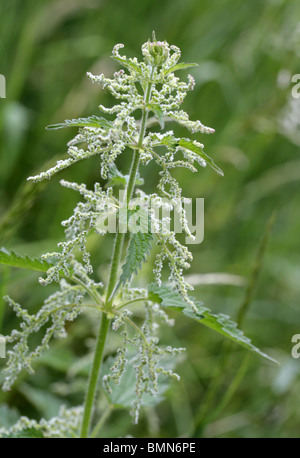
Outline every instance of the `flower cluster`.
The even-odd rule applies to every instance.
[[[18,304],[9,297],[5,297],[6,302],[11,306],[18,317],[22,319],[21,330],[13,330],[10,336],[6,337],[6,342],[14,344],[13,349],[8,352],[8,358],[7,367],[3,370],[7,373],[3,386],[3,390],[9,390],[23,368],[31,374],[33,374],[32,361],[49,348],[49,343],[52,337],[60,338],[66,336],[65,327],[66,322],[74,321],[82,311],[81,303],[85,294],[85,289],[79,285],[74,286],[61,279],[60,284],[61,290],[48,297],[36,315],[31,315]],[[40,345],[31,351],[29,346],[29,339],[31,335],[41,330],[46,325],[46,330],[44,336]]]
[[[114,320],[112,327],[115,332],[122,328],[121,334],[123,339],[123,344],[119,348],[113,365],[103,379],[104,386],[108,393],[112,392],[112,383],[117,385],[120,384],[124,372],[128,369],[128,365],[133,366],[136,374],[135,391],[136,397],[132,404],[132,408],[131,413],[134,423],[138,422],[140,408],[143,404],[143,399],[145,395],[157,396],[159,393],[159,378],[162,376],[169,376],[179,380],[179,375],[173,371],[176,356],[184,351],[184,348],[172,348],[171,346],[163,347],[158,345],[159,341],[157,334],[159,327],[159,322],[162,322],[168,326],[174,326],[174,321],[157,305],[147,301],[145,304],[145,319],[142,327],[138,328],[135,323],[131,320],[132,312],[125,310]],[[132,330],[139,330],[132,336]],[[170,365],[170,360],[174,363]]]
[[[0,428],[0,437],[13,437],[27,430],[33,430],[37,433],[40,432],[44,438],[74,438],[78,437],[81,419],[82,419],[82,407],[75,407],[68,409],[64,406],[62,406],[57,417],[54,417],[49,420],[42,419],[38,422],[35,420],[31,420],[26,417],[22,416],[15,425],[9,428]]]

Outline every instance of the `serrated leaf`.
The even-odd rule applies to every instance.
[[[5,249],[3,246],[0,250],[0,264],[4,264],[13,267],[25,268],[26,269],[33,270],[41,272],[47,272],[51,265],[45,261],[34,258],[31,258],[27,256],[21,256],[12,251]]]
[[[55,124],[47,126],[46,129],[49,130],[54,130],[69,127],[93,127],[105,129],[107,130],[113,127],[113,124],[109,121],[102,117],[101,118],[97,116],[94,115],[87,118],[81,118],[69,120],[66,120],[62,123]]]
[[[189,150],[195,153],[201,157],[212,169],[216,171],[219,175],[224,176],[223,172],[214,162],[203,150],[200,146],[196,145],[193,141],[190,140],[185,138],[181,138],[179,141],[178,146]]]
[[[168,69],[164,71],[163,72],[164,76],[169,75],[167,74],[172,73],[178,70],[186,69],[186,68],[198,66],[198,64],[194,63],[179,63]]]
[[[141,269],[142,263],[146,261],[147,256],[151,250],[151,243],[153,239],[152,234],[150,233],[137,232],[132,234],[130,239],[129,246],[128,246],[126,259],[124,264],[122,267],[122,273],[120,279],[120,284],[125,284],[126,282],[131,280],[133,275],[136,274]]]
[[[44,438],[43,432],[40,430],[33,427],[29,428],[27,428],[17,432],[3,436],[3,438]]]
[[[197,313],[189,306],[180,295],[169,286],[167,285],[158,286],[154,284],[148,286],[149,299],[157,303],[158,303],[163,307],[174,310],[210,328],[240,345],[274,363],[278,362],[254,346],[249,338],[245,336],[243,332],[237,328],[237,324],[231,320],[227,315],[221,314],[214,314],[200,302],[194,301],[199,313]]]
[[[149,299],[153,301],[162,305],[162,307],[166,307],[174,309],[177,311],[182,308],[186,308],[187,304],[178,292],[170,287],[169,285],[163,284],[159,286],[153,283],[151,283],[148,288],[148,295]]]
[[[130,60],[128,59],[124,59],[114,56],[112,56],[113,59],[117,61],[131,72],[138,73],[136,74],[142,75],[139,66]]]

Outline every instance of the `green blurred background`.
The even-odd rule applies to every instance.
[[[88,80],[86,72],[112,74],[118,67],[110,57],[113,44],[124,43],[127,57],[140,56],[140,47],[155,30],[157,38],[181,47],[184,62],[196,62],[200,65],[190,71],[196,79],[196,89],[187,96],[184,107],[192,119],[198,119],[217,130],[213,136],[193,136],[205,144],[205,149],[224,170],[225,176],[221,178],[210,169],[201,169],[197,175],[184,170],[176,173],[187,197],[205,197],[205,238],[202,244],[192,246],[194,260],[189,273],[195,286],[195,295],[214,311],[228,314],[235,319],[246,299],[249,307],[241,327],[255,344],[280,361],[280,366],[274,366],[251,354],[245,361],[246,352],[235,346],[228,346],[215,334],[198,325],[178,319],[174,330],[165,332],[163,341],[188,348],[185,357],[178,367],[182,382],[172,384],[164,401],[155,408],[146,408],[138,426],[132,426],[127,412],[115,412],[102,433],[111,437],[122,435],[168,437],[186,436],[207,437],[300,437],[300,360],[291,358],[292,336],[300,332],[299,312],[300,270],[299,252],[300,100],[291,98],[291,76],[300,72],[300,8],[298,0],[164,0],[76,0],[42,1],[0,0],[0,71],[7,79],[7,97],[0,100],[0,245],[36,256],[53,249],[64,234],[59,222],[69,216],[76,201],[75,193],[61,189],[58,182],[62,178],[86,182],[90,187],[99,177],[99,162],[97,158],[80,163],[47,183],[28,184],[26,178],[47,167],[65,154],[67,141],[74,135],[71,131],[47,132],[44,126],[67,119],[98,113],[99,103],[110,106],[112,102],[110,96]],[[0,393],[0,401],[13,409],[0,407],[0,423],[10,422],[19,413],[36,418],[55,415],[60,404],[76,405],[82,402],[82,389],[85,384],[86,366],[70,371],[92,346],[94,316],[87,316],[70,325],[68,340],[54,343],[52,350],[37,363],[35,377],[23,375],[10,393]],[[1,268],[0,297],[8,293],[33,312],[54,287],[42,288],[37,281],[37,275]],[[92,238],[93,261],[101,264],[97,274],[102,280],[106,277],[111,247],[107,241]],[[0,301],[0,333],[5,334],[18,324],[14,314]],[[140,282],[145,284],[151,280],[151,263],[143,269]],[[148,171],[148,190],[155,187],[150,167]],[[129,157],[123,159],[124,172],[129,164]],[[269,226],[271,214],[275,218],[271,231]],[[176,128],[176,134],[186,135],[185,131]]]

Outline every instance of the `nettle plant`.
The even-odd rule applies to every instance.
[[[100,386],[111,406],[121,407],[124,381],[134,390],[133,400],[129,403],[133,422],[137,423],[141,407],[151,398],[160,400],[166,387],[165,379],[180,377],[174,371],[177,357],[184,349],[161,345],[158,337],[160,322],[171,326],[175,323],[168,313],[175,311],[200,323],[266,358],[271,359],[255,347],[226,315],[213,313],[188,294],[192,288],[184,279],[183,270],[189,267],[192,257],[187,247],[179,242],[175,231],[170,229],[170,217],[159,217],[159,209],[172,209],[179,219],[184,232],[189,238],[193,238],[188,224],[182,191],[172,173],[173,168],[182,167],[196,173],[196,164],[205,167],[208,163],[218,174],[223,173],[204,152],[202,143],[188,138],[177,138],[172,130],[164,131],[166,121],[173,121],[184,127],[193,134],[210,134],[215,131],[198,121],[192,121],[181,106],[188,91],[194,88],[194,79],[189,75],[186,83],[175,76],[175,72],[196,65],[180,63],[180,48],[158,41],[154,37],[142,46],[143,61],[120,55],[121,43],[114,47],[112,57],[125,68],[115,73],[112,79],[88,74],[91,80],[110,92],[119,102],[110,108],[99,105],[106,118],[95,116],[70,120],[47,128],[58,129],[70,126],[79,127],[79,132],[68,144],[68,158],[60,161],[47,171],[27,179],[35,182],[46,179],[80,161],[99,154],[101,162],[101,178],[109,181],[105,189],[97,182],[91,190],[84,185],[62,180],[61,185],[79,193],[81,198],[72,215],[61,224],[65,227],[65,240],[59,243],[57,252],[47,253],[40,260],[23,257],[2,248],[0,254],[0,263],[46,272],[46,276],[38,281],[44,286],[56,281],[60,289],[49,297],[35,315],[31,315],[10,297],[4,298],[21,320],[20,329],[13,330],[6,340],[9,351],[3,390],[9,390],[22,370],[33,373],[32,362],[49,348],[51,339],[65,337],[65,322],[73,321],[88,308],[100,311],[101,317],[85,398],[84,405],[68,409],[63,406],[58,417],[40,422],[23,417],[9,430],[1,429],[2,435],[34,435],[42,437],[96,437],[104,418],[94,418]],[[115,222],[115,238],[108,281],[105,286],[95,280],[87,246],[87,239],[92,232],[103,236],[107,233],[108,221],[113,215]],[[138,188],[143,182],[139,174],[139,164],[147,165],[154,160],[159,167],[159,180],[156,192],[148,195]],[[156,253],[153,282],[146,288],[132,287],[132,281],[154,247]],[[102,360],[108,332],[119,333],[121,343],[113,358]],[[115,161],[120,154],[133,155],[129,175],[124,175],[116,168]],[[29,343],[30,336],[41,330],[45,332],[40,345],[32,349]],[[169,267],[169,281],[162,284],[161,273],[164,266]],[[123,193],[116,197],[115,185],[124,187]],[[128,243],[126,252],[124,248],[125,239]]]

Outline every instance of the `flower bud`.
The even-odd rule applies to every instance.
[[[144,61],[145,61],[147,65],[151,65],[160,66],[164,64],[169,57],[169,47],[167,43],[165,42],[158,41],[152,42],[149,41],[143,45],[142,48],[142,52],[144,57]]]

